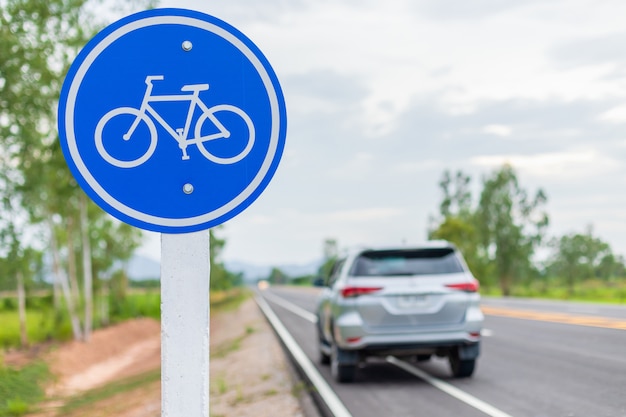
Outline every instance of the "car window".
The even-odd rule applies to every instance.
[[[365,251],[357,258],[350,271],[349,274],[353,276],[391,276],[444,274],[464,272],[464,268],[453,248],[429,248],[427,249],[395,250],[373,251]]]
[[[341,259],[337,261],[336,261],[331,270],[331,272],[328,279],[327,286],[332,287],[340,275],[341,270],[343,266],[345,263],[345,259]]]

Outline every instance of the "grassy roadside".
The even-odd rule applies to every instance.
[[[210,295],[210,307],[211,313],[216,313],[236,310],[245,301],[253,295],[249,288],[242,287],[238,287],[225,291],[212,291]]]
[[[160,369],[156,369],[137,375],[113,382],[70,398],[60,409],[58,415],[66,416],[77,415],[86,415],[85,410],[94,409],[94,405],[103,401],[111,399],[120,394],[125,394],[129,395],[134,392],[142,389],[148,385],[160,381],[161,374]]]
[[[619,305],[626,304],[626,281],[614,282],[610,283],[593,280],[589,280],[582,283],[578,283],[571,288],[560,283],[540,282],[536,282],[525,285],[518,285],[513,287],[511,293],[512,297],[528,298],[569,301],[592,303],[613,304]],[[488,296],[501,297],[502,293],[499,288],[493,287],[481,287],[480,291],[483,295]]]
[[[41,362],[35,362],[20,368],[4,365],[1,348],[0,351],[0,417],[16,417],[21,416],[35,409],[44,399],[44,391],[42,387],[52,377],[45,363]],[[160,368],[143,374],[117,381],[70,398],[64,404],[58,415],[69,416],[77,416],[86,415],[87,410],[93,409],[95,405],[110,400],[123,393],[139,391],[156,382],[160,381]],[[215,314],[237,310],[243,302],[250,298],[252,292],[245,288],[235,288],[230,290],[211,293],[211,312]],[[136,302],[135,311],[154,311],[155,306],[160,308],[160,298],[152,294],[134,294],[133,298]],[[17,337],[19,330],[16,326],[5,326],[4,317],[12,317],[17,313],[0,311],[0,319],[4,325],[0,327],[6,336],[11,328]],[[237,340],[219,347],[216,351],[224,355],[236,349],[241,340]],[[40,325],[36,315],[32,315],[31,326],[37,329]],[[246,333],[252,333],[247,328]]]
[[[35,362],[18,369],[5,366],[0,363],[0,417],[25,415],[34,405],[44,399],[44,391],[42,387],[46,381],[50,380],[51,376],[46,364],[42,362]]]
[[[26,316],[27,321],[26,326],[29,343],[35,345],[49,340],[62,341],[70,340],[72,336],[71,325],[69,319],[65,313],[55,313],[48,296],[30,300]],[[104,323],[118,323],[132,318],[145,317],[160,319],[160,293],[158,288],[131,292],[122,299],[110,300],[107,305],[109,311],[106,318],[94,317],[94,328],[98,328]],[[0,350],[20,347],[20,339],[19,318],[17,310],[17,301],[12,298],[3,298],[0,302]],[[238,287],[228,290],[211,292],[211,311],[218,312],[236,308],[251,295],[250,289],[242,287]]]
[[[61,409],[58,415],[67,416],[75,416],[85,415],[85,410],[93,409],[98,404],[112,399],[121,394],[129,395],[134,392],[138,392],[150,385],[160,381],[160,369],[158,369],[138,375],[110,383],[101,387],[80,394],[69,399]],[[216,314],[224,312],[236,311],[241,305],[241,304],[251,297],[252,292],[245,288],[235,288],[227,291],[212,292],[210,295],[210,302],[211,312]],[[224,356],[237,349],[245,335],[218,347],[215,352],[218,356]],[[250,334],[253,330],[246,328],[246,335]]]

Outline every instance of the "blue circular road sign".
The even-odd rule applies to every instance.
[[[107,27],[92,39],[74,61],[66,77],[60,97],[58,121],[61,145],[70,170],[86,193],[107,212],[125,222],[144,229],[167,233],[184,233],[206,229],[224,222],[248,207],[265,189],[275,172],[283,152],[286,132],[286,110],[283,95],[276,75],[261,51],[241,32],[215,17],[185,9],[155,9],[131,15]]]

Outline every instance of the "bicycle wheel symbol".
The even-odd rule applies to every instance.
[[[195,140],[198,148],[203,155],[209,160],[218,164],[232,164],[241,160],[247,156],[253,147],[255,140],[255,130],[251,119],[244,111],[237,107],[230,105],[218,105],[208,109],[209,111],[202,114],[198,120],[195,127]],[[245,123],[245,127],[247,138],[247,142],[241,151],[235,155],[230,157],[224,156],[218,156],[207,149],[207,145],[214,141],[212,140],[202,140],[207,137],[202,135],[202,131],[208,120],[211,126],[217,126],[223,133],[223,139],[231,138],[231,130],[225,125],[224,120],[228,120],[232,123],[241,123],[236,119],[240,119]],[[218,119],[215,113],[222,113],[223,116]],[[232,115],[225,115],[226,111]]]
[[[146,162],[152,155],[156,148],[158,136],[155,124],[145,113],[137,109],[128,107],[122,107],[111,110],[101,118],[96,127],[95,134],[95,141],[96,147],[99,153],[106,161],[115,166],[122,168],[134,168]],[[119,159],[111,155],[104,146],[103,137],[103,132],[106,124],[118,124],[112,121],[115,117],[122,125],[124,117],[119,116],[132,116],[130,120],[138,119],[146,125],[148,129],[150,137],[146,151],[139,149],[138,156],[127,159]],[[123,130],[110,133],[106,137],[117,141],[116,146],[121,146],[126,142],[130,142],[132,135],[126,138]],[[135,143],[137,139],[128,145],[138,146]],[[136,128],[133,132],[137,132]]]

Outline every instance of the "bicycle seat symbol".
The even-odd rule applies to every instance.
[[[252,149],[255,139],[255,129],[251,119],[242,109],[232,105],[222,104],[209,107],[199,98],[199,92],[209,90],[209,84],[192,84],[182,86],[181,91],[189,94],[167,95],[152,95],[153,81],[164,80],[164,75],[152,75],[145,78],[146,88],[140,109],[129,107],[120,107],[107,112],[98,122],[95,132],[95,142],[97,150],[104,160],[117,167],[124,168],[131,168],[139,166],[148,160],[153,154],[157,146],[158,136],[154,119],[176,140],[182,153],[182,161],[190,158],[186,150],[189,145],[195,144],[203,156],[216,164],[233,164],[245,158]],[[150,139],[147,150],[138,157],[133,156],[129,159],[119,159],[113,156],[105,147],[103,133],[108,123],[119,116],[131,116],[132,123],[127,131],[116,138],[116,132],[106,132],[105,135],[108,143],[114,140],[133,141],[133,136],[141,122],[145,123],[149,132]],[[227,139],[231,137],[231,133],[217,117],[219,112],[228,112],[240,117],[245,124],[247,132],[244,141],[245,145],[241,151],[234,156],[226,157],[213,155],[205,146],[205,142],[222,139]],[[188,100],[189,104],[184,127],[174,129],[155,109],[151,104],[157,102],[183,102]],[[197,106],[202,113],[197,120],[194,129],[194,137],[189,139],[191,123]],[[216,127],[218,132],[202,136],[204,126],[209,126],[214,132]]]

